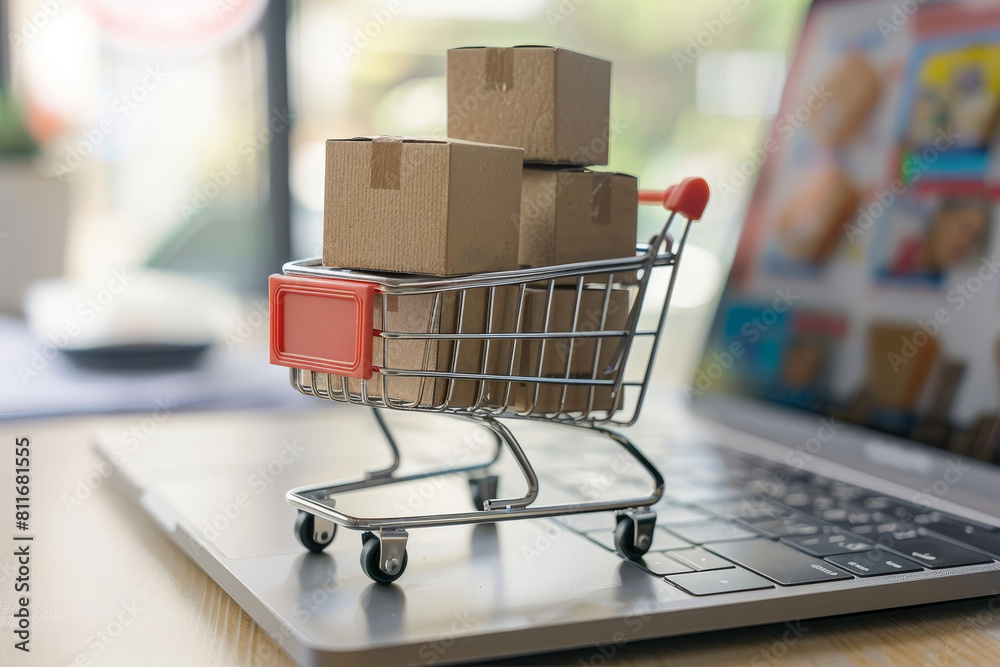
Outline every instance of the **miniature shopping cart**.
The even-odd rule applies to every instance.
[[[652,367],[691,222],[700,219],[708,200],[708,183],[694,177],[663,192],[639,192],[639,202],[661,204],[670,212],[665,225],[650,244],[639,244],[633,257],[443,278],[325,268],[317,259],[291,262],[270,279],[271,363],[289,367],[292,386],[305,395],[370,407],[393,456],[390,467],[366,473],[361,479],[298,488],[287,492],[286,501],[299,510],[294,532],[304,547],[318,554],[332,542],[338,526],[362,531],[361,566],[374,581],[387,584],[399,578],[407,565],[407,529],[545,517],[616,510],[615,542],[618,552],[629,559],[642,556],[652,545],[655,512],[649,509],[663,494],[663,478],[655,466],[625,437],[607,427],[635,423],[649,384]],[[521,419],[542,420],[601,434],[625,449],[650,475],[653,486],[645,497],[535,506],[539,482],[526,454],[505,421]],[[400,450],[380,411],[384,409],[444,414],[472,420],[490,430],[496,442],[491,460],[474,465],[399,476]],[[363,518],[338,511],[335,498],[347,492],[455,473],[468,475],[476,511],[420,516]],[[511,453],[526,481],[527,493],[518,498],[497,498],[498,477],[488,473],[504,447]],[[643,309],[655,273],[668,270],[668,280],[655,283],[666,290]],[[679,215],[686,220],[678,242],[670,235],[671,223]]]

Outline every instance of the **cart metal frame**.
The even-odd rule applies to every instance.
[[[701,179],[688,179],[662,193],[640,193],[640,201],[662,204],[669,212],[666,223],[649,244],[637,244],[634,257],[444,278],[353,271],[323,267],[318,259],[294,261],[283,266],[285,280],[321,280],[316,285],[370,285],[381,298],[381,323],[389,323],[388,296],[434,295],[428,331],[374,331],[384,365],[356,374],[357,392],[344,375],[298,367],[289,361],[291,385],[305,395],[370,407],[393,456],[390,465],[356,479],[299,487],[286,492],[286,502],[300,510],[295,530],[304,546],[319,553],[332,541],[338,526],[363,531],[362,568],[376,582],[391,583],[405,570],[408,529],[482,523],[606,511],[616,511],[615,544],[625,557],[639,557],[651,547],[656,516],[650,509],[663,495],[664,479],[656,467],[628,438],[607,427],[634,425],[646,395],[683,252],[693,220],[700,219],[708,199],[708,185]],[[501,420],[543,420],[604,435],[626,451],[650,477],[650,490],[642,497],[537,506],[539,479],[519,441]],[[445,468],[400,476],[401,453],[396,440],[381,413],[382,409],[437,413],[468,419],[489,430],[496,442],[490,459],[460,468]],[[410,482],[446,474],[468,474],[478,511],[401,517],[357,517],[337,509],[336,498],[345,492]],[[497,477],[487,472],[505,448],[512,455],[526,483],[526,492],[520,497],[496,498]],[[655,319],[655,328],[639,329],[640,317],[653,273],[661,269],[671,270],[666,290]],[[576,285],[571,330],[550,330],[554,292],[568,278]],[[472,290],[487,290],[485,332],[463,333],[467,294]],[[393,368],[389,364],[393,341],[424,341],[422,368]],[[627,287],[635,295],[622,329],[607,329],[611,291]],[[545,288],[544,323],[540,330],[524,330],[526,291]],[[589,329],[578,328],[584,291],[604,291],[599,326]],[[547,352],[560,341],[570,341],[562,375],[542,378]],[[574,347],[586,340],[593,341],[590,377],[571,377]],[[640,380],[625,379],[635,340],[652,339]],[[443,295],[450,293],[458,298],[456,333],[439,331]],[[513,322],[496,322],[495,310],[500,290],[518,290]],[[480,346],[480,372],[458,372],[458,349],[463,344]],[[537,375],[514,374],[516,347],[537,352]],[[409,401],[392,397],[391,378],[418,378],[416,398]],[[438,370],[431,359],[431,345],[450,340],[452,363],[449,370]],[[452,400],[456,381],[475,381],[475,401],[460,405]],[[546,411],[539,409],[539,395],[545,385],[559,388],[558,409]],[[283,277],[272,276],[272,363],[281,310],[273,288]],[[491,349],[507,349],[506,373],[487,372]],[[443,400],[423,400],[425,382],[446,382]],[[535,385],[528,398],[514,406],[511,389],[519,383]],[[585,407],[566,402],[571,388],[587,390]],[[623,386],[638,392],[631,410],[622,410]],[[595,410],[595,398],[597,391],[610,391],[610,408]],[[678,242],[670,236],[671,225],[679,214],[686,219]],[[600,368],[602,345],[617,344],[608,364]],[[503,387],[501,398],[486,387]]]

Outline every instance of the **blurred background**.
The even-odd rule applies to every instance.
[[[690,377],[729,265],[755,172],[753,154],[778,106],[788,57],[808,3],[801,0],[708,0],[696,3],[629,0],[506,0],[502,2],[440,0],[0,0],[0,349],[0,417],[146,409],[167,397],[173,406],[279,405],[302,398],[287,388],[285,369],[267,365],[266,277],[289,259],[321,254],[324,139],[370,134],[445,135],[445,51],[455,46],[545,44],[582,51],[613,61],[610,170],[637,174],[642,188],[661,188],[691,174],[707,178],[716,194],[690,240],[658,366],[658,382],[680,384]],[[660,227],[662,210],[641,208],[640,239]]]

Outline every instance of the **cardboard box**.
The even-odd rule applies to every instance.
[[[594,338],[557,338],[546,341],[543,362],[539,368],[541,341],[531,341],[524,343],[519,354],[521,376],[564,377],[569,362],[570,378],[591,378],[594,368],[594,356],[598,343]],[[518,411],[531,410],[532,414],[551,413],[558,411],[563,384],[516,383],[512,389],[511,409]],[[548,331],[570,331],[573,327],[573,315],[576,297],[576,288],[557,288],[553,291]],[[600,330],[604,291],[599,289],[582,290],[576,330]],[[526,289],[522,330],[536,332],[544,330],[547,289]],[[627,319],[631,297],[627,289],[612,289],[603,330],[623,330]],[[568,386],[562,412],[582,411],[588,409],[590,386]],[[606,338],[601,340],[597,366],[597,379],[611,379],[603,375],[604,368],[613,360],[620,338]],[[593,410],[608,410],[612,407],[610,387],[598,387],[594,393]],[[535,402],[535,387],[538,386],[538,398]],[[617,409],[623,404],[619,398]]]
[[[423,140],[394,137],[361,137],[347,140],[327,140],[326,151],[323,264],[327,266],[441,276],[512,269],[517,267],[519,213],[522,149],[449,140]]]
[[[448,50],[447,62],[448,135],[460,139],[520,147],[525,150],[524,161],[535,162],[587,165],[606,165],[608,157],[611,62],[564,49],[538,46],[521,46],[511,48],[471,47]]]
[[[592,172],[581,168],[565,169],[525,166],[522,178],[519,252],[518,261],[521,266],[536,267],[635,256],[638,199],[637,181],[634,176],[616,173]],[[636,273],[616,275],[616,281],[634,282]],[[572,282],[576,280],[570,278],[563,281]]]
[[[376,295],[374,308],[373,327],[376,331],[403,333],[482,333],[489,331],[512,330],[517,293],[515,288],[496,288],[491,322],[487,319],[488,289],[467,290],[464,305],[458,292],[393,296]],[[448,341],[432,341],[385,339],[375,335],[371,362],[377,368],[468,373],[481,373],[484,354],[488,353],[485,372],[489,374],[507,374],[510,342],[488,344],[480,340]],[[391,400],[408,404],[440,406],[447,400],[450,405],[460,407],[491,404],[503,383],[432,378],[385,376],[386,392]],[[368,396],[382,397],[382,378],[377,372],[367,384]],[[349,379],[348,386],[352,393],[361,394],[361,380]],[[383,327],[382,300],[386,300],[386,323]],[[480,384],[485,384],[483,396],[480,403]]]

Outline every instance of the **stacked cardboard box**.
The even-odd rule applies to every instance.
[[[635,253],[637,208],[637,182],[634,176],[614,173],[594,172],[580,168],[552,168],[525,165],[522,182],[518,261],[521,266],[538,267],[630,256]],[[617,282],[634,282],[634,273],[630,275],[615,275]],[[562,283],[575,283],[575,278],[565,278]]]
[[[448,139],[425,140],[396,137],[366,137],[327,141],[323,264],[339,268],[444,276],[553,265],[627,256],[635,251],[637,194],[634,176],[593,172],[586,167],[607,164],[609,130],[610,62],[563,49],[537,47],[473,48],[448,51]],[[551,341],[542,360],[540,342],[399,340],[379,333],[481,333],[513,330],[519,293],[513,286],[494,290],[491,303],[489,290],[390,296],[378,294],[374,308],[374,380],[367,382],[366,393],[404,404],[461,407],[506,404],[525,411],[550,412],[557,410],[612,409],[609,391],[574,387],[564,396],[559,386],[510,385],[506,383],[392,376],[380,369],[583,378],[600,377],[618,341]],[[581,295],[580,321],[573,321],[576,290],[561,285],[555,292],[546,318],[547,290],[526,290],[521,309],[522,331],[572,331],[574,326],[594,329],[606,292],[588,289]],[[613,289],[605,328],[622,328],[628,311],[628,291]],[[355,395],[361,391],[360,380],[342,381]],[[629,282],[629,276],[616,276],[615,282]]]
[[[517,265],[521,170],[523,149],[447,139],[431,140],[381,136],[327,141],[326,152],[323,264],[331,267],[441,276],[514,269]],[[475,290],[462,299],[457,292],[377,297],[374,307],[373,367],[407,371],[482,373],[486,345],[481,341],[431,341],[384,339],[377,332],[412,333],[484,333],[487,322],[487,290]],[[471,406],[484,403],[493,384],[383,375],[377,372],[366,388],[369,397],[386,397],[398,404]],[[506,303],[504,291],[498,290],[494,305],[493,329],[498,331]],[[493,345],[489,351],[489,373],[499,361],[500,346]],[[343,379],[340,383],[355,394],[361,393],[361,381]],[[386,317],[383,323],[383,297]]]
[[[511,269],[517,266],[519,227],[511,221],[519,215],[522,148],[450,140],[427,140],[382,136],[327,141],[326,148],[323,261],[326,266],[440,276]]]
[[[636,179],[631,175],[590,171],[587,167],[608,164],[611,62],[560,48],[526,46],[510,48],[469,47],[449,50],[447,63],[448,131],[451,137],[522,147],[525,151],[520,204],[518,264],[523,267],[538,267],[633,256],[635,249],[638,196]],[[590,388],[569,387],[564,398],[560,385],[540,385],[520,384],[515,392],[514,407],[521,411],[548,412],[585,410],[590,407]],[[545,359],[539,368],[540,345],[535,341],[518,346],[521,375],[565,376],[568,355],[553,355],[553,346],[565,351],[566,342],[547,344]],[[576,303],[575,278],[559,279],[550,308],[549,331],[573,330],[573,309],[567,305]],[[540,331],[545,317],[536,311],[544,306],[545,290],[528,292],[523,320],[525,331]],[[596,345],[592,339],[585,353],[573,353],[568,373],[575,378],[593,378]],[[585,290],[580,307],[591,312],[605,292]],[[621,327],[627,314],[628,293],[615,289],[611,304],[621,307]],[[610,392],[597,391],[593,409],[610,409]],[[603,379],[604,358],[613,352],[616,342],[601,347],[597,377]],[[633,283],[636,274],[615,275],[614,282]],[[608,276],[593,276],[599,282]]]

